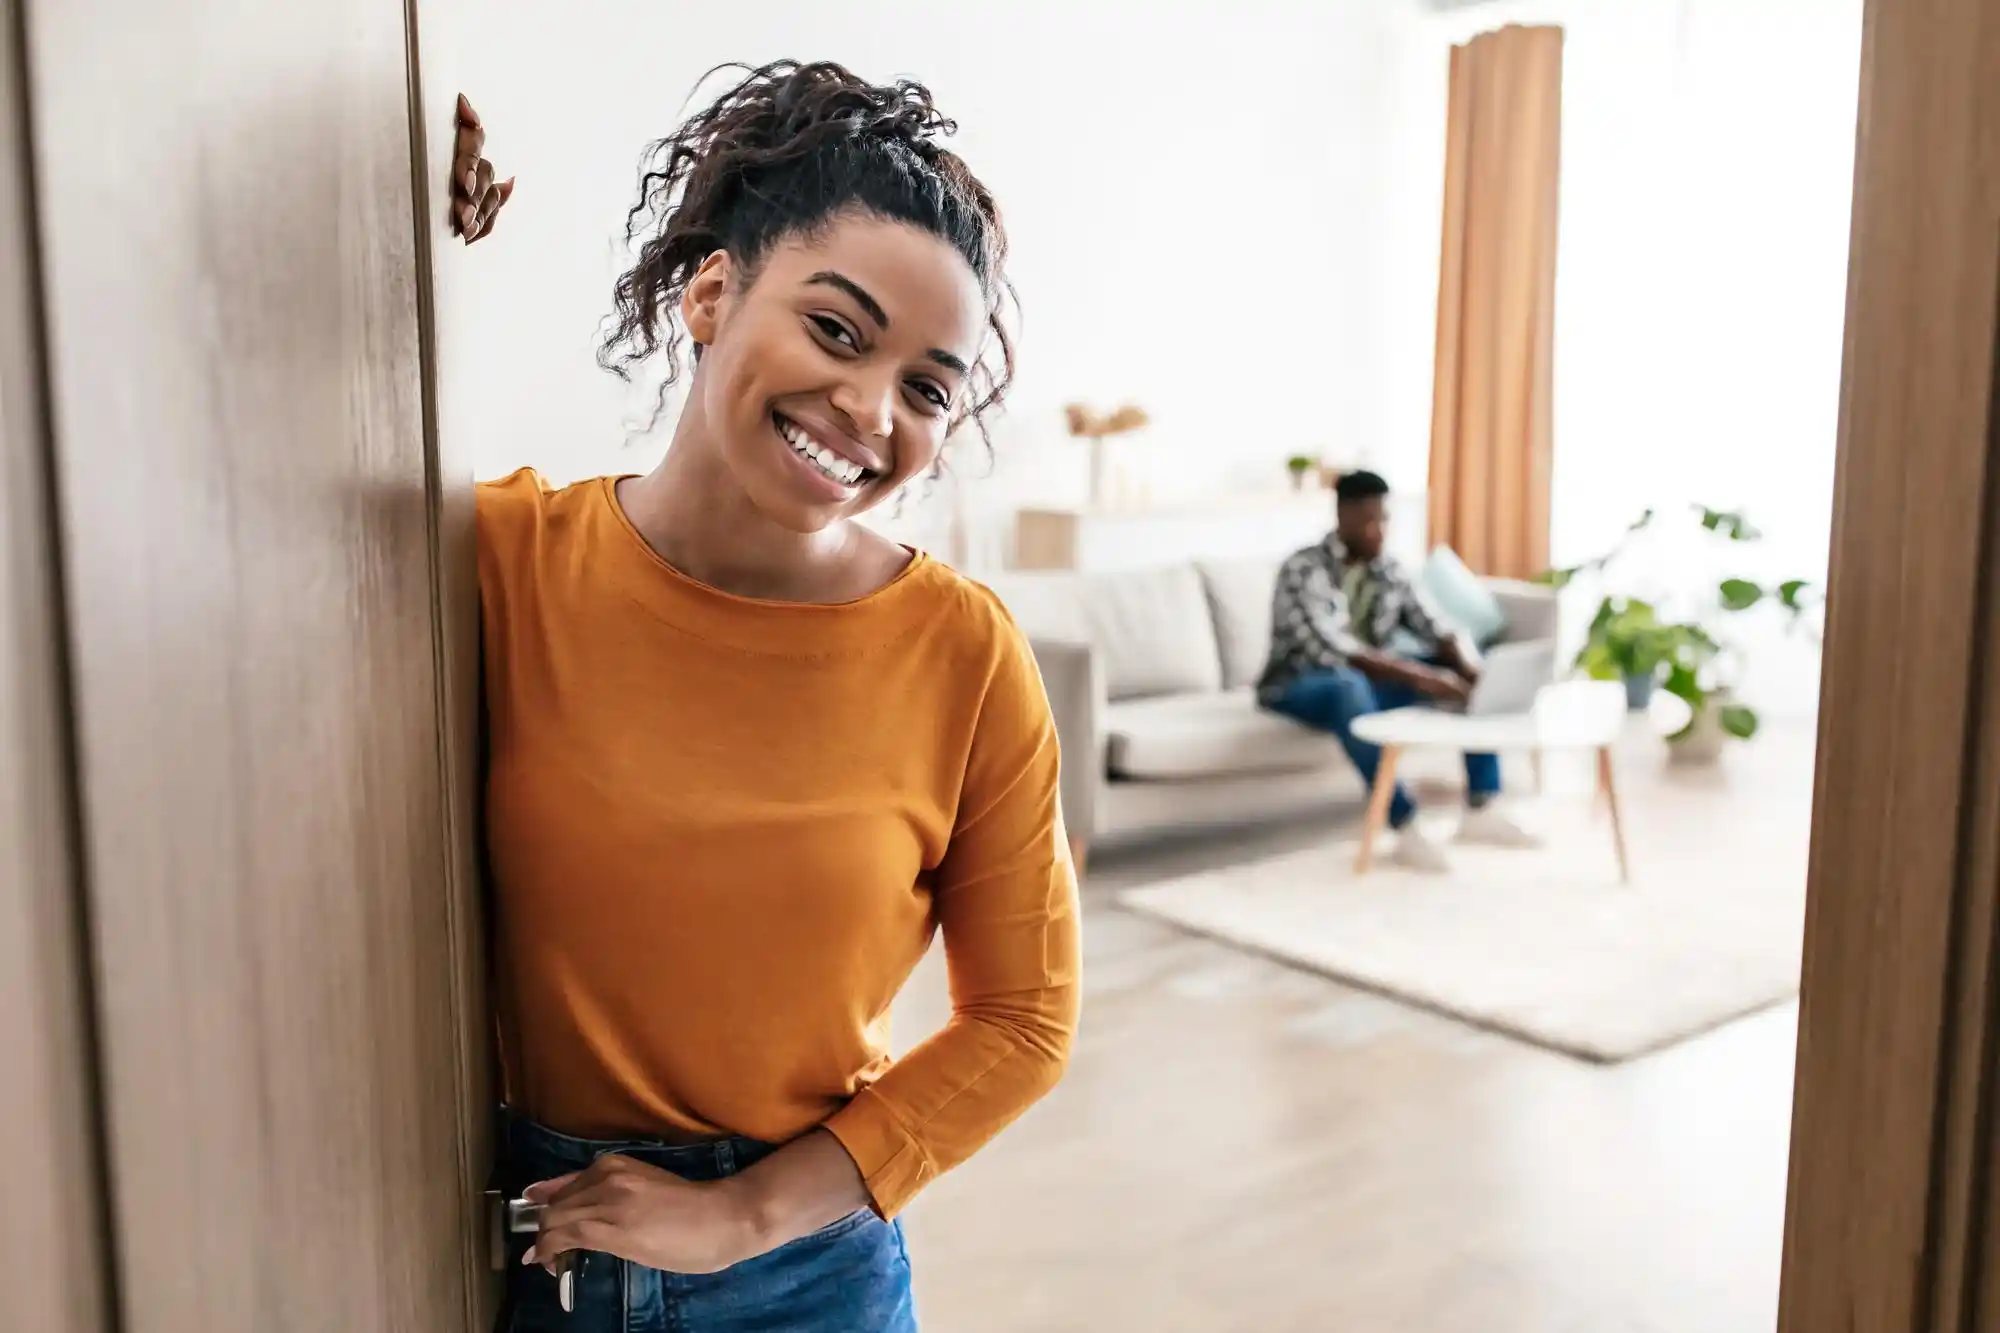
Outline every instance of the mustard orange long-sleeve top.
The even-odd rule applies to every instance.
[[[479,488],[478,519],[489,745],[486,834],[497,901],[497,999],[505,1095],[515,1108],[562,1131],[589,1137],[740,1134],[780,1142],[823,1124],[855,1158],[878,1210],[891,1216],[924,1184],[973,1152],[1052,1086],[1066,1061],[1078,1014],[1077,892],[1058,813],[1058,747],[1045,695],[1024,638],[988,591],[920,555],[887,587],[847,605],[798,605],[737,598],[685,578],[662,561],[624,517],[609,477],[554,490],[526,470]],[[941,927],[954,1006],[948,1026],[892,1064],[887,1051],[889,1006]]]

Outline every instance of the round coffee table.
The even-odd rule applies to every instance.
[[[1369,871],[1376,840],[1388,814],[1401,752],[1412,747],[1437,747],[1464,753],[1530,752],[1539,764],[1541,754],[1554,749],[1595,751],[1597,788],[1608,807],[1621,882],[1629,882],[1629,867],[1614,776],[1613,751],[1625,725],[1626,705],[1623,687],[1619,682],[1577,681],[1555,684],[1542,690],[1531,711],[1519,714],[1469,716],[1421,706],[1390,710],[1357,718],[1352,726],[1355,736],[1381,748],[1382,754],[1369,802],[1355,868],[1357,875]]]

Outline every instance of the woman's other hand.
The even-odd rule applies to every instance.
[[[649,1267],[677,1273],[713,1273],[762,1251],[749,1213],[730,1181],[697,1183],[628,1157],[607,1153],[586,1169],[530,1186],[525,1192],[527,1200],[545,1205],[539,1234],[522,1263],[539,1263],[554,1273],[561,1255],[576,1250],[604,1253]]]
[[[485,134],[478,115],[462,92],[457,99],[456,137],[451,170],[451,227],[469,245],[491,234],[500,210],[511,197],[515,182],[513,178],[496,182],[493,164],[482,155]]]

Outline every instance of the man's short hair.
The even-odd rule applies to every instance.
[[[1390,488],[1385,479],[1374,472],[1363,470],[1343,474],[1338,480],[1335,487],[1337,502],[1341,504],[1383,497],[1389,494]]]

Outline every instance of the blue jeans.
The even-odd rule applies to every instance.
[[[1407,686],[1372,680],[1353,667],[1310,671],[1294,679],[1267,706],[1276,712],[1337,737],[1366,783],[1372,788],[1380,762],[1380,748],[1354,736],[1353,721],[1364,715],[1426,703],[1425,699]],[[1467,752],[1464,757],[1469,801],[1481,804],[1501,791],[1501,770],[1497,755]],[[1392,828],[1403,828],[1416,813],[1416,805],[1401,782],[1395,784],[1388,818]]]
[[[497,1331],[506,1333],[749,1333],[753,1330],[785,1330],[789,1333],[917,1333],[910,1269],[900,1223],[887,1223],[865,1208],[824,1229],[717,1273],[701,1275],[666,1273],[600,1253],[577,1254],[573,1312],[561,1311],[556,1279],[543,1268],[519,1263],[533,1237],[510,1236],[507,1293]],[[504,1116],[500,1130],[500,1163],[495,1184],[513,1199],[529,1184],[585,1167],[601,1153],[619,1152],[691,1180],[714,1180],[734,1174],[775,1150],[774,1146],[739,1137],[697,1146],[671,1147],[648,1141],[599,1141],[571,1138],[518,1117]]]

